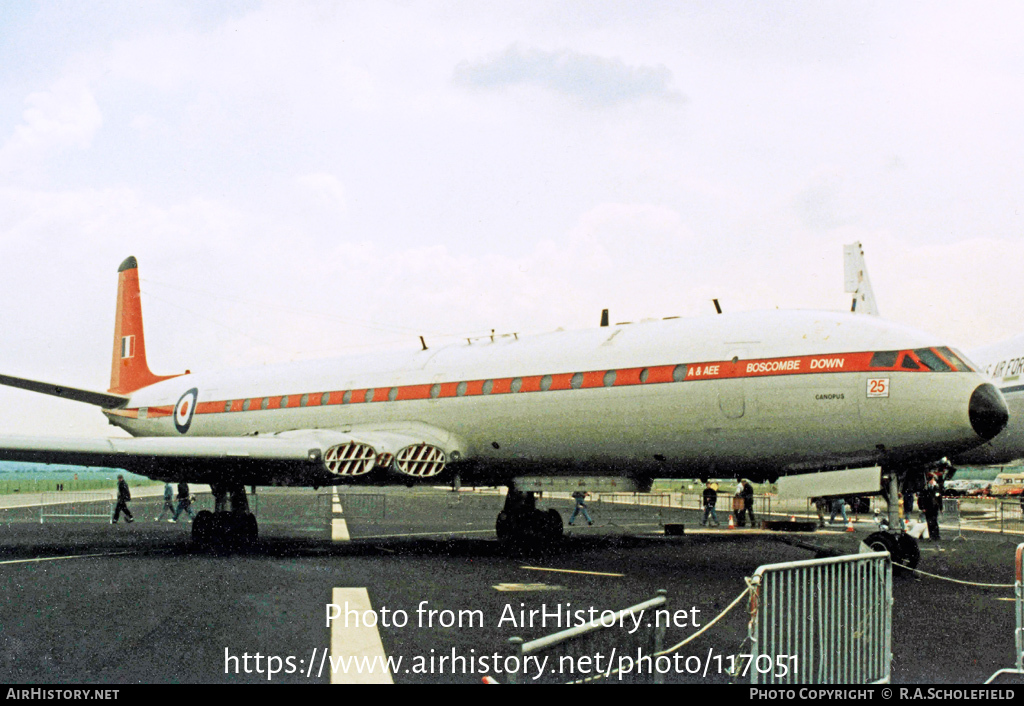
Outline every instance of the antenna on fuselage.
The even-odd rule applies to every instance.
[[[609,309],[603,309],[601,314],[600,325],[602,327],[609,327]]]
[[[722,310],[720,306],[719,302],[720,301],[716,298],[712,300],[714,304],[716,311],[718,314],[722,314]]]

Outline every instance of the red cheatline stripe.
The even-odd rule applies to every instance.
[[[890,367],[868,367],[874,352],[861,352],[730,361],[711,361],[685,364],[684,382],[704,380],[854,372],[930,372],[923,368],[916,371]],[[678,364],[606,370],[569,372],[549,374],[551,382],[546,391],[572,390],[574,376],[580,375],[579,389],[641,385],[672,383]],[[388,402],[393,387],[287,394],[287,409],[300,407],[303,394],[307,395],[306,406],[311,406],[366,403],[367,394],[372,392],[372,403]],[[490,395],[512,394],[514,380],[518,385],[518,394],[542,392],[544,375],[530,375],[517,378],[511,377],[490,379]],[[439,382],[437,398],[484,395],[485,380]],[[431,399],[432,383],[397,386],[395,401]],[[196,405],[195,414],[225,413],[229,400],[200,402]],[[149,418],[168,416],[173,413],[173,407],[149,407]],[[230,400],[230,412],[242,412],[244,399]],[[281,409],[282,396],[272,396],[267,409]],[[251,398],[250,411],[260,411],[263,397]],[[137,409],[122,410],[127,416],[138,413]],[[459,396],[459,385],[464,387],[463,394]],[[609,371],[615,375],[606,378]]]

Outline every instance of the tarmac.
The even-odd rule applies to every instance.
[[[481,683],[484,677],[507,681],[501,666],[511,637],[538,638],[560,629],[543,612],[620,610],[666,590],[671,610],[688,616],[686,625],[670,627],[665,641],[672,645],[712,619],[737,598],[759,565],[855,552],[874,525],[861,521],[855,528],[781,534],[758,530],[700,529],[696,509],[619,507],[591,502],[595,524],[566,527],[566,539],[555,547],[530,553],[505,551],[494,538],[494,520],[504,501],[500,494],[423,487],[341,491],[336,502],[330,492],[260,490],[252,503],[260,519],[260,538],[254,547],[241,551],[198,549],[190,540],[188,523],[154,522],[162,506],[161,487],[132,494],[136,523],[111,526],[93,506],[82,506],[87,519],[40,517],[39,499],[0,497],[0,569],[6,590],[0,596],[0,669],[9,682],[38,684],[239,683],[331,683],[330,655],[349,654],[392,658],[392,673],[358,678],[335,672],[333,682],[384,680],[396,683]],[[1014,549],[1024,536],[966,530],[962,540],[923,543],[920,569],[964,584],[897,571],[893,581],[892,681],[900,684],[978,683],[1014,662]],[[733,655],[749,651],[745,599],[722,620],[680,651],[685,656]],[[668,683],[747,683],[713,667],[703,674],[669,673]],[[545,677],[569,681],[602,672],[592,660],[575,672]],[[332,605],[347,604],[350,625],[326,621]],[[568,519],[573,501],[556,497],[541,501]],[[685,525],[683,536],[665,536],[665,523]]]

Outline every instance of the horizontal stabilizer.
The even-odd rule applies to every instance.
[[[124,407],[130,399],[126,396],[80,389],[38,381],[8,376],[0,375],[0,384],[44,394],[50,395],[98,406],[107,409],[116,409]]]

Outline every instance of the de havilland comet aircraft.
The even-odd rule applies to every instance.
[[[464,483],[510,487],[496,526],[499,540],[520,541],[561,536],[563,522],[557,512],[536,510],[530,478],[618,478],[644,489],[653,478],[729,476],[771,481],[781,476],[879,466],[889,496],[894,499],[900,478],[943,457],[969,450],[996,436],[1007,422],[1007,408],[997,388],[937,338],[871,317],[829,312],[775,311],[715,315],[696,319],[672,319],[532,336],[501,336],[429,349],[219,372],[155,376],[147,365],[136,259],[130,257],[120,265],[110,390],[97,392],[1,375],[0,383],[99,406],[112,423],[135,437],[99,439],[0,437],[0,459],[116,467],[164,481],[209,483],[215,498],[215,511],[199,513],[192,528],[195,541],[254,540],[258,526],[247,505],[245,486],[438,483],[457,472]],[[943,373],[904,361],[935,357],[947,363]],[[894,535],[888,547],[896,557],[907,540]]]

